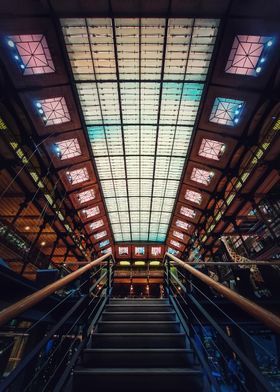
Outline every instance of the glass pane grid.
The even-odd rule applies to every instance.
[[[86,125],[115,239],[119,241],[144,240],[149,241],[165,241],[169,224],[198,110],[218,29],[219,21],[215,19],[201,19],[187,18],[183,19],[145,18],[129,19],[115,18],[114,21],[108,18],[73,18],[61,20],[62,29],[80,100]]]

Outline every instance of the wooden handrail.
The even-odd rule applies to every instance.
[[[109,258],[113,258],[112,254],[109,253],[89,263],[83,267],[73,272],[57,281],[46,286],[32,294],[28,296],[14,304],[4,309],[0,313],[0,326],[5,324],[12,319],[13,319],[36,304],[40,302],[47,297],[79,277],[87,271],[91,269],[95,266],[99,265],[105,260]]]
[[[174,261],[186,270],[211,287],[252,316],[256,319],[261,321],[272,330],[280,335],[280,317],[269,311],[263,308],[252,301],[244,297],[225,286],[192,267],[173,255],[167,253],[164,255]]]

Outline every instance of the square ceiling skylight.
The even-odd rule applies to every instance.
[[[191,226],[190,224],[186,222],[179,219],[177,219],[175,223],[176,226],[181,228],[185,230],[188,230]]]
[[[209,185],[211,181],[214,176],[214,172],[197,168],[193,168],[191,176],[191,180],[205,185]]]
[[[217,97],[214,102],[212,110],[209,121],[223,125],[234,126],[239,123],[241,114],[244,108],[244,101],[233,99],[227,98]]]
[[[90,201],[95,199],[95,193],[94,189],[88,189],[90,190],[83,191],[79,193],[78,194],[77,196],[80,203],[82,204]]]
[[[243,35],[237,35],[234,40],[230,54],[226,65],[225,72],[230,73],[241,75],[254,76],[258,76],[261,72],[267,60],[268,53],[273,44],[273,38],[265,36]]]
[[[184,206],[181,206],[180,211],[181,214],[187,217],[191,218],[195,218],[196,214],[195,210],[192,209]]]
[[[187,189],[184,196],[185,199],[195,203],[197,204],[201,204],[202,200],[202,196],[201,193]]]
[[[82,169],[78,169],[66,172],[67,177],[70,184],[73,185],[84,182],[89,180],[89,176],[88,172],[86,168],[80,168]]]
[[[14,60],[17,62],[18,66],[24,75],[31,75],[51,73],[55,72],[55,68],[52,59],[45,36],[41,34],[31,34],[29,35],[12,35],[7,38],[7,43],[11,50],[13,55]]]
[[[94,239],[97,240],[98,240],[106,236],[107,236],[107,231],[105,230],[102,231],[97,233],[93,235]]]
[[[57,125],[71,121],[71,119],[66,102],[64,97],[54,97],[56,98],[51,98],[39,100],[36,102],[36,106],[37,110],[43,121],[46,126]]]
[[[173,230],[172,234],[173,236],[178,238],[182,240],[184,239],[184,234],[176,230]]]
[[[99,214],[100,212],[99,206],[94,206],[96,207],[86,208],[88,209],[83,209],[82,211],[86,218],[94,217],[95,216]]]
[[[62,29],[89,137],[115,240],[120,241],[143,241],[164,242],[168,228],[195,123],[217,35],[219,21],[215,19],[166,18],[71,18],[61,20]]]
[[[181,245],[178,241],[172,240],[171,239],[170,244],[178,248],[181,248]]]
[[[203,138],[199,150],[198,155],[209,159],[218,160],[221,158],[225,151],[226,146],[224,143],[209,139]]]
[[[89,227],[90,227],[91,230],[94,230],[98,228],[103,226],[104,224],[104,223],[103,219],[99,219],[101,220],[98,220],[94,222],[90,223]]]
[[[54,146],[54,150],[57,157],[62,160],[73,158],[81,155],[81,151],[79,143],[77,138],[72,138],[62,141],[56,142]]]
[[[110,244],[110,241],[109,240],[105,240],[99,243],[99,247],[102,248]]]
[[[101,254],[105,254],[112,253],[112,248],[111,247],[101,250]]]
[[[167,251],[169,254],[176,255],[180,252],[170,247],[168,247]]]
[[[153,247],[152,245],[151,250],[151,254],[156,257],[156,256],[160,256],[162,251],[161,247]]]

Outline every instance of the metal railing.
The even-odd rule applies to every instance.
[[[210,390],[221,391],[225,388],[235,385],[237,391],[275,391],[273,374],[269,378],[267,369],[262,369],[262,364],[257,362],[251,351],[256,350],[262,353],[261,357],[270,356],[269,360],[277,368],[277,355],[272,353],[254,337],[254,331],[265,333],[268,327],[267,335],[274,336],[280,332],[280,318],[274,314],[228,288],[174,256],[167,253],[164,260],[165,270],[165,289],[171,303],[174,307],[184,329],[207,377]],[[235,370],[230,369],[234,364]],[[238,320],[235,319],[238,314]]]
[[[2,336],[8,335],[7,341],[0,353],[0,361],[1,365],[7,361],[6,366],[2,367],[0,387],[0,392],[9,390],[14,391],[18,390],[22,392],[53,391],[59,391],[69,382],[72,370],[81,352],[89,340],[91,333],[99,318],[111,294],[114,262],[113,254],[106,254],[72,273],[30,295],[13,305],[0,312],[0,321]],[[10,338],[11,332],[15,334],[19,329],[25,338],[25,349],[16,366],[11,366],[9,360],[11,352],[17,349],[16,344],[19,342]],[[34,316],[32,312],[41,307],[43,308],[40,318]],[[51,298],[57,299],[52,303]],[[23,329],[22,325],[28,325]]]

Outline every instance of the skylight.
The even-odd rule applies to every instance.
[[[187,207],[182,206],[180,209],[180,213],[185,216],[190,218],[194,218],[196,216],[196,212],[194,210]]]
[[[68,180],[71,185],[74,185],[79,183],[84,182],[89,180],[89,177],[88,172],[86,168],[83,168],[74,170],[70,171],[67,171],[66,173]]]
[[[94,222],[92,222],[89,226],[91,230],[94,230],[98,228],[103,226],[104,224],[104,223],[103,219],[99,219],[101,220],[98,220]]]
[[[170,247],[169,246],[167,252],[173,255],[177,255],[179,252],[176,250]]]
[[[112,248],[111,247],[101,250],[101,254],[105,254],[112,253]]]
[[[190,190],[186,190],[185,195],[185,199],[195,203],[197,204],[201,204],[202,199],[202,195],[198,192],[197,192]]]
[[[108,245],[109,245],[110,241],[109,240],[105,240],[99,243],[99,247],[102,248]]]
[[[128,247],[119,247],[118,250],[120,256],[128,256],[129,252],[129,251]]]
[[[145,255],[145,247],[135,247],[135,255],[137,256],[141,256]]]
[[[90,207],[92,208],[85,209],[82,211],[83,213],[86,217],[87,218],[93,217],[99,214],[100,212],[99,206],[94,206],[96,207]]]
[[[226,73],[231,73],[241,75],[254,76],[258,76],[261,72],[267,60],[267,56],[269,51],[273,44],[273,38],[264,36],[244,35],[237,35],[234,40],[230,54],[227,63],[225,70]]]
[[[46,126],[57,125],[71,121],[70,115],[67,106],[66,102],[64,97],[57,97],[55,98],[51,98],[39,100],[36,102],[36,106],[37,110],[43,121]]]
[[[73,138],[67,140],[56,142],[54,146],[55,153],[58,158],[62,160],[73,158],[81,155],[81,151],[79,143],[77,138]]]
[[[173,236],[178,238],[182,240],[184,239],[184,234],[176,230],[174,230],[172,234],[173,234]]]
[[[161,247],[151,247],[151,254],[154,256],[160,256],[161,254]]]
[[[106,236],[107,235],[107,231],[105,230],[102,231],[97,233],[93,235],[94,239],[97,240],[98,240]]]
[[[244,101],[233,99],[227,98],[217,97],[214,102],[212,110],[209,121],[212,122],[228,126],[234,126],[239,123],[241,114],[244,108]]]
[[[11,50],[13,54],[14,59],[17,63],[20,70],[22,71],[23,75],[31,75],[51,73],[55,72],[55,69],[48,46],[45,36],[41,34],[33,34],[29,35],[13,35],[8,37],[7,43]]]
[[[186,222],[183,221],[179,219],[177,219],[175,223],[176,226],[181,228],[185,230],[188,230],[189,229],[191,225]]]
[[[217,34],[219,21],[214,19],[137,18],[133,19],[119,18],[72,18],[61,20],[64,37],[97,169],[115,241],[143,241],[164,242],[169,225],[189,145],[192,135]]]
[[[197,168],[193,168],[193,170],[191,176],[191,180],[205,185],[209,185],[211,181],[214,176],[214,172],[209,171]]]
[[[171,239],[170,244],[178,248],[182,247],[181,246],[181,245],[178,241],[172,240]]]
[[[81,204],[88,202],[95,199],[95,193],[93,189],[91,189],[81,192],[77,195],[78,199]]]
[[[224,153],[225,151],[226,146],[224,143],[209,139],[203,138],[201,144],[198,154],[198,155],[206,158],[215,160],[219,160]]]

